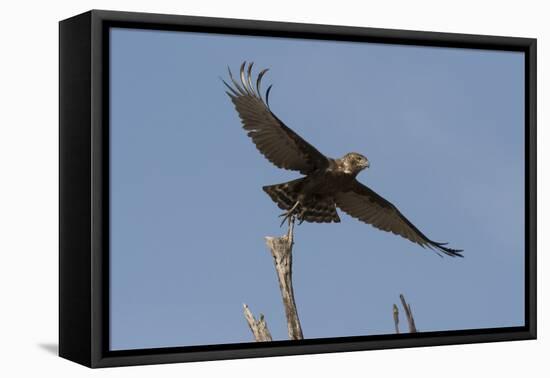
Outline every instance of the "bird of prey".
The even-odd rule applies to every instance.
[[[253,84],[252,63],[243,62],[240,68],[240,84],[233,76],[228,67],[231,85],[223,81],[228,89],[227,93],[239,114],[243,126],[261,154],[277,167],[300,172],[304,177],[280,184],[264,186],[263,189],[284,213],[285,218],[296,217],[300,222],[340,222],[336,207],[353,217],[379,229],[399,235],[423,247],[427,247],[450,256],[461,256],[461,250],[446,247],[446,243],[432,241],[412,223],[391,203],[357,180],[356,176],[370,165],[369,160],[359,153],[351,152],[338,159],[333,159],[324,155],[281,121],[271,110],[269,104],[269,96],[272,86],[268,87],[264,98],[261,91],[261,82],[268,69],[261,70]]]

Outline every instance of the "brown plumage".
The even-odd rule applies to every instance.
[[[451,256],[462,256],[459,250],[445,247],[446,243],[441,243],[430,240],[401,213],[395,206],[367,187],[356,180],[357,174],[370,165],[368,159],[362,155],[354,152],[344,155],[340,160],[326,157],[282,122],[269,108],[269,96],[272,86],[268,87],[264,100],[261,93],[261,81],[268,69],[260,71],[254,87],[252,76],[253,62],[247,66],[245,61],[240,68],[240,84],[228,70],[232,86],[223,80],[228,89],[227,93],[231,99],[241,119],[243,127],[261,154],[277,167],[298,171],[306,176],[286,183],[262,187],[280,209],[286,210],[286,216],[296,216],[300,222],[340,222],[336,206],[353,217],[384,231],[391,232],[420,245]]]

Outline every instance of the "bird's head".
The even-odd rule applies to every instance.
[[[343,164],[346,173],[354,174],[358,174],[362,170],[370,167],[370,163],[368,159],[364,156],[358,153],[352,152],[345,155],[340,159]]]

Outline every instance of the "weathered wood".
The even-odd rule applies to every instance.
[[[263,314],[260,315],[258,320],[254,317],[249,308],[246,304],[243,304],[244,312],[245,317],[250,328],[254,336],[256,342],[261,342],[272,341],[272,337],[268,328]]]
[[[398,308],[396,304],[393,304],[393,316],[395,328],[395,333],[398,334],[400,333],[399,328],[399,312]]]
[[[288,218],[289,227],[286,234],[280,237],[266,237],[265,240],[274,260],[274,264],[278,279],[288,327],[288,335],[291,340],[299,340],[303,339],[303,335],[301,325],[299,319],[295,301],[292,280],[292,252],[294,241],[294,226],[295,218],[292,216]],[[244,315],[256,341],[273,341],[262,313],[257,321],[246,304],[244,304]]]
[[[299,319],[295,301],[292,280],[292,253],[294,241],[294,216],[289,217],[289,226],[287,234],[280,237],[265,237],[266,243],[273,257],[278,279],[287,321],[289,338],[292,340],[299,340],[303,339],[303,335],[301,325]]]
[[[411,333],[415,333],[418,331],[417,330],[412,312],[410,305],[405,301],[405,298],[403,294],[400,294],[400,298],[403,308],[404,308],[408,323],[409,331]]]
[[[413,315],[412,310],[409,304],[407,303],[403,294],[400,294],[400,300],[405,312],[405,315],[407,319],[409,331],[411,333],[416,333],[418,332],[416,327],[415,322]],[[395,333],[398,334],[400,333],[399,326],[399,312],[397,304],[393,304],[393,316],[395,329]]]

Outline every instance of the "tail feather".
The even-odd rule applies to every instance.
[[[303,206],[298,214],[298,220],[303,221],[321,223],[329,223],[334,222],[339,224],[340,220],[333,202],[326,200],[321,203],[323,203],[323,207],[319,208],[314,208]]]
[[[298,196],[291,186],[291,182],[280,184],[275,185],[265,186],[264,185],[263,189],[271,198],[278,206],[281,210],[287,210],[291,209],[294,204],[298,201]]]
[[[296,209],[296,216],[300,222],[304,221],[321,223],[340,222],[333,199],[327,197],[321,198],[303,198],[297,189],[303,179],[296,180],[280,184],[265,186],[262,188],[278,206],[281,210],[290,210],[299,200],[300,202]]]

